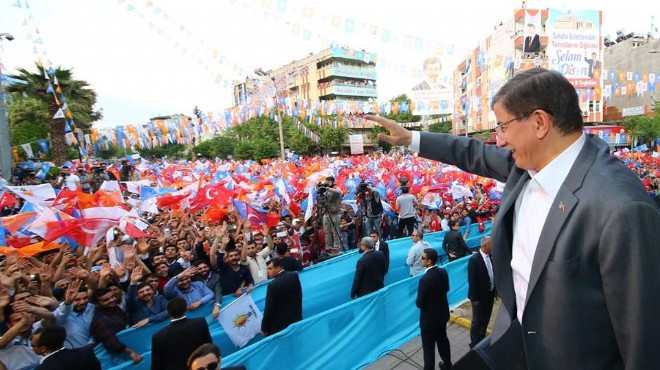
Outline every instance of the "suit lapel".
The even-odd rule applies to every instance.
[[[513,234],[512,228],[513,222],[513,214],[515,207],[515,203],[530,175],[526,171],[518,170],[514,171],[523,171],[517,180],[513,179],[510,185],[508,181],[506,186],[512,189],[505,189],[499,210],[496,217],[495,225],[493,226],[492,233],[494,247],[492,252],[493,256],[492,262],[495,280],[495,284],[498,288],[498,293],[504,305],[509,313],[513,316],[516,312],[515,307],[515,294],[510,263],[512,258],[512,254],[511,250]]]
[[[594,162],[597,148],[588,136],[585,144],[577,158],[566,179],[560,188],[550,209],[542,230],[537,246],[532,264],[530,278],[527,291],[526,302],[527,302],[544,269],[553,250],[557,239],[563,227],[577,205],[579,201],[574,193],[581,187],[587,172]]]

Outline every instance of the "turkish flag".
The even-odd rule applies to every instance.
[[[77,203],[78,197],[78,192],[74,190],[71,190],[67,188],[63,188],[58,194],[53,202],[52,207],[58,210],[62,210],[66,208],[70,205]]]
[[[182,194],[172,195],[174,194],[168,194],[162,197],[158,197],[157,200],[157,206],[160,207],[165,207],[178,206],[179,203],[184,199],[190,196],[191,192],[190,191]]]
[[[263,225],[268,225],[268,220],[267,213],[261,211],[248,204],[247,207],[247,220],[249,220],[253,229],[261,229]],[[279,223],[279,218],[278,221]]]
[[[216,184],[214,185],[208,184],[199,191],[191,203],[194,208],[200,208],[209,205],[214,206],[225,207],[230,206],[233,195],[233,191],[226,188],[221,184]]]
[[[273,227],[277,225],[281,220],[280,214],[275,212],[268,212],[266,216],[266,225],[269,227]]]
[[[15,197],[9,192],[4,192],[0,198],[0,209],[1,209],[5,207],[14,207],[16,203],[15,201]]]
[[[94,247],[100,239],[105,236],[106,232],[114,226],[118,225],[118,221],[105,218],[85,218],[75,219],[70,219],[47,223],[46,227],[47,229],[44,241],[44,245],[49,243],[63,236],[67,237],[86,247]]]

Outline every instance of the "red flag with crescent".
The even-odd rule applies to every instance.
[[[70,238],[82,245],[90,247],[95,246],[98,241],[102,238],[111,227],[118,225],[118,221],[105,218],[83,218],[77,219],[73,218],[54,222],[49,222],[46,226],[47,230],[44,240],[45,245],[63,236]]]

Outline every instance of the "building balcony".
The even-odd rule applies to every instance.
[[[341,47],[331,47],[331,53],[332,57],[345,59],[348,60],[353,60],[360,61],[366,63],[375,63],[376,59],[376,54],[367,52],[363,50],[359,51],[351,48]]]
[[[322,69],[318,71],[318,80],[320,80],[331,77],[344,77],[357,79],[372,80],[377,80],[377,73],[375,69],[371,68],[371,69],[347,66],[338,65]]]
[[[375,98],[378,96],[376,87],[370,86],[364,86],[364,87],[348,85],[329,85],[318,89],[321,96],[325,96],[329,95],[342,96],[367,97],[371,97]]]

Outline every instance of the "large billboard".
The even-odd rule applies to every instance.
[[[447,76],[451,72],[450,68],[446,68],[446,73],[443,73],[443,64],[440,58],[436,56],[431,56],[424,59],[421,64],[423,75],[423,79],[415,84],[411,89],[411,99],[414,101],[413,114],[418,115],[449,114],[453,113],[453,93],[451,87],[451,81]]]
[[[600,83],[603,57],[601,52],[600,11],[588,10],[573,10],[566,11],[555,9],[549,9],[546,24],[546,32],[548,36],[548,45],[546,51],[549,63],[548,68],[560,72],[578,89],[599,87]]]

